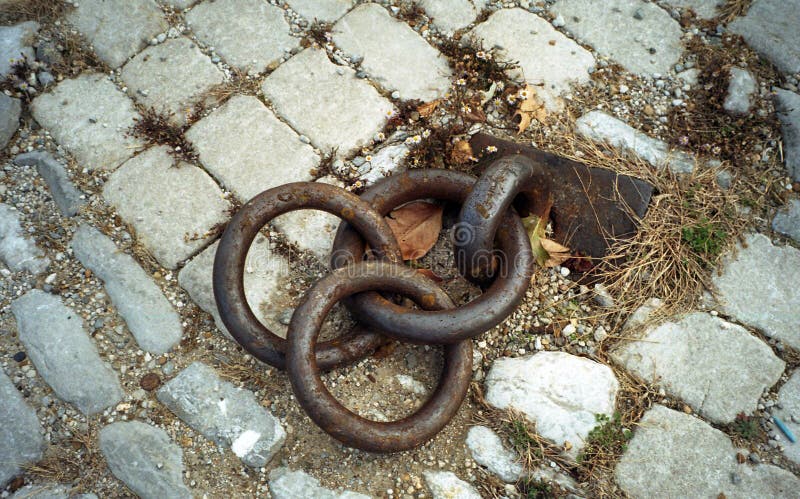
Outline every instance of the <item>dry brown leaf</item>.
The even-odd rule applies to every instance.
[[[543,267],[554,267],[563,263],[572,257],[569,248],[566,247],[554,241],[543,238],[540,241],[541,246],[548,253],[548,258]]]
[[[528,95],[520,104],[513,118],[516,123],[518,120],[518,133],[524,132],[530,125],[534,118],[541,123],[545,124],[547,117],[547,113],[542,100],[538,97],[534,86],[528,84],[520,94],[524,92]]]
[[[470,161],[477,161],[473,154],[472,148],[467,140],[457,140],[454,145],[450,155],[450,159],[451,163],[460,164],[464,164]]]
[[[386,218],[387,222],[399,243],[403,260],[413,260],[421,258],[431,249],[438,239],[442,224],[442,218],[443,206],[423,201],[415,201],[404,205],[391,212]]]
[[[417,111],[421,117],[428,117],[433,114],[436,109],[442,100],[438,99],[432,101],[420,104],[417,108]]]

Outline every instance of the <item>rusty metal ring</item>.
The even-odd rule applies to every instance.
[[[519,194],[528,197],[550,197],[550,178],[543,166],[523,155],[512,155],[500,158],[489,165],[474,185],[472,191],[462,205],[458,221],[465,226],[471,228],[471,237],[455,238],[454,244],[457,266],[462,275],[478,283],[488,282],[496,271],[497,260],[486,255],[493,255],[495,236],[503,221],[503,216]]]
[[[331,395],[320,378],[314,351],[320,328],[326,316],[335,303],[347,296],[369,290],[395,292],[411,298],[423,307],[449,308],[454,306],[452,300],[431,280],[404,266],[378,262],[361,262],[334,271],[320,280],[308,290],[293,316],[289,326],[287,360],[289,377],[295,395],[307,414],[327,433],[348,446],[371,452],[387,453],[411,449],[424,443],[437,434],[457,412],[467,392],[471,378],[472,348],[470,339],[444,347],[445,362],[438,386],[426,402],[413,414],[397,421],[381,422],[368,420],[348,410]]]
[[[393,303],[374,292],[362,293],[342,301],[359,320],[395,338],[418,343],[449,344],[477,336],[502,322],[518,305],[528,287],[534,268],[534,261],[527,235],[517,214],[512,210],[506,210],[502,215],[502,222],[497,234],[500,259],[503,268],[498,271],[495,279],[481,296],[456,309],[429,311],[413,310]],[[399,205],[421,198],[436,198],[457,203],[463,202],[471,191],[476,180],[473,176],[457,171],[437,169],[409,171],[383,179],[362,194],[361,198],[371,204],[374,210],[384,216]],[[335,269],[362,260],[364,256],[364,242],[356,229],[341,223],[334,242],[331,265]]]
[[[300,182],[287,184],[264,191],[249,201],[229,222],[221,238],[214,261],[213,274],[213,291],[221,319],[235,340],[256,358],[279,369],[285,369],[286,340],[273,333],[258,320],[247,302],[243,282],[243,274],[247,253],[258,232],[270,221],[281,214],[300,209],[319,209],[340,217],[366,238],[378,255],[392,261],[400,261],[398,245],[383,217],[357,196],[338,187],[320,183]],[[331,341],[320,343],[317,348],[317,364],[324,370],[352,362],[364,356],[383,343],[384,338],[376,332],[365,333],[360,330]]]

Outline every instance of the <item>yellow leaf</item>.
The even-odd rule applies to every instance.
[[[417,108],[417,112],[419,113],[421,117],[429,117],[436,109],[440,103],[440,99],[439,99],[425,103],[420,104]]]
[[[520,93],[523,98],[513,118],[518,122],[518,133],[524,132],[530,125],[534,118],[541,123],[545,124],[547,117],[547,112],[542,101],[538,97],[534,86],[528,84]]]
[[[457,164],[464,164],[470,161],[477,161],[477,158],[474,157],[472,149],[468,141],[464,140],[457,140],[454,144],[453,149],[450,155],[450,162]]]

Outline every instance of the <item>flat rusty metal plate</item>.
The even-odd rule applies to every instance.
[[[500,157],[513,154],[523,155],[546,167],[552,177],[553,204],[551,214],[555,240],[575,252],[595,258],[603,258],[614,239],[623,239],[634,234],[638,228],[636,220],[644,216],[654,190],[653,186],[640,179],[615,173],[609,170],[593,167],[528,146],[498,139],[486,134],[477,134],[469,141],[473,151],[485,151],[487,146],[495,146],[497,151],[483,159],[477,166],[478,172]]]

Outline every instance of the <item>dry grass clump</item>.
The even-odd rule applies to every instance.
[[[720,9],[720,14],[717,19],[726,24],[731,22],[735,19],[746,14],[753,0],[727,0]]]
[[[53,21],[64,15],[72,6],[61,0],[11,0],[3,3],[0,13],[0,25],[9,25],[27,21],[35,21],[42,23]]]
[[[229,80],[215,86],[206,92],[205,96],[211,104],[217,105],[225,101],[230,97],[234,95],[248,95],[255,96],[259,94],[260,90],[260,80],[258,77],[249,75],[245,72],[235,67],[230,67],[231,74]],[[204,103],[207,100],[203,99]]]
[[[169,121],[168,117],[162,115],[152,109],[148,108],[141,111],[141,117],[135,119],[135,123],[131,129],[132,134],[142,138],[152,145],[158,145],[162,144],[170,146],[170,153],[188,162],[194,162],[198,159],[198,155],[192,144],[185,137],[185,133],[190,124],[180,125],[176,125]]]
[[[92,484],[97,483],[106,472],[105,460],[96,444],[96,438],[89,434],[76,434],[65,445],[48,447],[40,461],[23,466],[26,474],[50,483],[70,483],[73,487],[72,492],[77,493],[85,491],[90,492]]]

